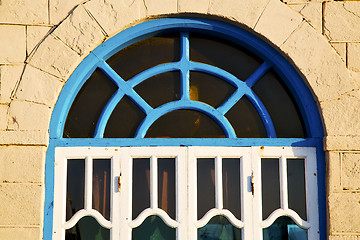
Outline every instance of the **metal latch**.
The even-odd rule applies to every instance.
[[[118,178],[118,187],[119,193],[121,191],[121,172]]]
[[[255,189],[254,185],[255,183],[254,179],[254,175],[252,171],[251,176],[251,189],[253,197],[254,195],[254,187]]]

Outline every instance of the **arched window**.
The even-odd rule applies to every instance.
[[[315,104],[309,91],[292,66],[276,51],[263,41],[246,31],[225,23],[211,20],[182,18],[168,18],[148,21],[123,31],[99,46],[81,63],[65,85],[55,107],[50,128],[50,142],[46,166],[46,191],[44,236],[48,234],[57,240],[72,239],[246,239],[317,239],[325,237],[323,215],[324,175],[322,149],[322,126]]]

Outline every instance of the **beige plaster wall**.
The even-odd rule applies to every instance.
[[[275,45],[294,62],[312,90],[322,115],[326,133],[324,138],[327,164],[327,194],[329,226],[329,240],[350,240],[360,239],[360,48],[360,1],[291,0],[287,1],[273,0],[123,0],[90,0],[86,1],[74,0],[0,0],[0,240],[33,239],[42,239],[44,184],[44,168],[46,148],[48,144],[48,126],[54,104],[62,87],[72,72],[85,56],[103,41],[124,29],[148,18],[165,14],[192,12],[220,16],[249,27]]]

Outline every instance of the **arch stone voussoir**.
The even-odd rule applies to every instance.
[[[208,12],[210,14],[219,16],[227,18],[245,25],[249,27],[249,28],[253,28],[257,22],[269,0],[246,1],[248,0],[234,0],[226,1],[218,0],[214,0],[210,2]]]
[[[135,24],[141,20],[147,18],[147,7],[143,0],[92,0],[85,3],[84,4],[85,9],[92,15],[104,30],[108,36],[112,36],[122,30]]]
[[[299,28],[295,30],[282,46],[280,47],[283,52],[289,56],[303,75],[319,102],[334,99],[345,93],[349,92],[357,88],[357,86],[350,73],[340,57],[330,45],[325,38],[307,23],[305,21]]]
[[[257,22],[254,28],[254,30],[264,36],[274,44],[274,45],[279,46],[284,43],[291,33],[295,31],[303,21],[303,17],[290,8],[286,6],[278,0],[270,0]]]
[[[30,58],[29,57],[28,63],[32,66],[66,81],[72,73],[83,58],[77,53],[65,44],[54,35],[50,34],[39,46]]]
[[[74,11],[70,13],[64,21],[54,30],[52,34],[58,38],[68,46],[75,51],[80,55],[88,55],[97,45],[101,44],[104,39],[106,34],[92,16],[86,10],[83,5],[79,5]]]

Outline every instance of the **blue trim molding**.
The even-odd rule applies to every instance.
[[[100,45],[83,60],[66,83],[58,99],[53,112],[50,125],[50,141],[46,157],[45,180],[44,239],[51,239],[52,235],[54,184],[54,159],[55,147],[76,146],[176,146],[292,146],[317,147],[318,182],[320,223],[320,240],[326,240],[325,165],[325,159],[322,147],[323,127],[316,104],[311,93],[295,69],[283,56],[264,41],[252,34],[244,30],[226,23],[212,20],[196,18],[163,18],[144,22],[121,32]],[[109,101],[103,110],[96,127],[94,138],[80,139],[63,138],[63,131],[67,115],[74,100],[81,88],[97,67],[101,69],[119,88]],[[109,57],[128,46],[139,41],[156,35],[161,32],[174,29],[180,33],[180,60],[176,62],[163,64],[148,69],[125,81],[105,62]],[[263,64],[247,79],[239,79],[227,71],[207,64],[191,62],[189,58],[189,31],[205,32],[210,35],[214,35],[233,42],[249,50],[264,60]],[[308,138],[277,138],[274,126],[270,115],[261,101],[251,89],[257,81],[267,73],[271,68],[279,74],[289,89],[297,104],[303,117]],[[147,131],[154,122],[165,114],[178,109],[190,109],[202,112],[215,120],[224,131],[226,138],[215,139],[211,138],[201,139],[186,138],[180,139],[144,138]],[[181,72],[181,100],[167,103],[154,109],[134,91],[134,87],[149,78],[158,74],[176,70]],[[233,85],[237,89],[222,105],[217,108],[195,101],[190,100],[189,73],[195,70],[214,75]],[[147,115],[140,125],[134,138],[123,139],[119,138],[109,139],[103,138],[106,125],[117,104],[126,95]],[[234,130],[225,115],[244,95],[249,99],[259,113],[265,127],[268,138],[237,138]]]

